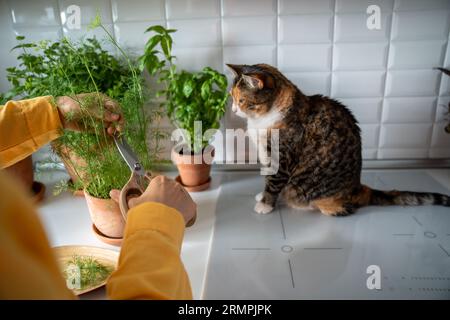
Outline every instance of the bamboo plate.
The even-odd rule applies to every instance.
[[[116,270],[119,256],[119,252],[112,250],[98,247],[88,246],[72,246],[61,246],[53,248],[55,254],[59,265],[61,270],[65,270],[67,266],[67,262],[71,260],[74,255],[79,256],[87,257],[91,257],[95,259],[100,263],[106,266],[113,268],[113,271]],[[79,289],[72,289],[72,292],[76,295],[81,295],[99,288],[105,285],[107,278],[106,280],[94,286],[78,290]]]

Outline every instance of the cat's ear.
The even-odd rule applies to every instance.
[[[274,82],[272,77],[261,74],[252,74],[250,75],[242,75],[243,80],[250,89],[259,90],[263,89],[264,88],[274,88]]]
[[[230,69],[236,77],[241,75],[242,73],[242,71],[243,65],[226,64]]]
[[[262,79],[258,76],[254,75],[244,75],[246,74],[242,75],[242,78],[245,83],[250,89],[254,89],[259,90],[263,88],[264,87],[264,83]]]

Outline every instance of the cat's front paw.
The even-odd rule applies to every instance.
[[[254,208],[255,212],[256,212],[259,214],[267,214],[273,211],[274,207],[273,207],[270,205],[266,204],[262,202],[257,202]]]
[[[265,192],[261,192],[257,194],[256,193],[255,200],[258,202],[262,201],[264,193]]]

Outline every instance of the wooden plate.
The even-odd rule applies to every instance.
[[[67,266],[67,262],[71,260],[75,256],[87,257],[91,257],[96,260],[101,264],[105,266],[113,268],[113,271],[116,270],[119,256],[119,252],[112,250],[98,247],[88,246],[61,246],[53,248],[59,265],[62,272]],[[72,292],[76,295],[80,295],[92,291],[105,285],[107,279],[104,281],[94,286],[78,290],[79,289],[73,289]]]

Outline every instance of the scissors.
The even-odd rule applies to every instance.
[[[145,170],[134,152],[127,142],[123,135],[114,134],[114,141],[120,153],[124,160],[127,164],[131,171],[131,177],[122,189],[120,193],[119,204],[120,209],[123,217],[126,222],[129,208],[128,205],[128,199],[131,197],[137,197],[143,194],[146,188],[146,185],[150,182],[153,177],[151,173],[146,171]]]

